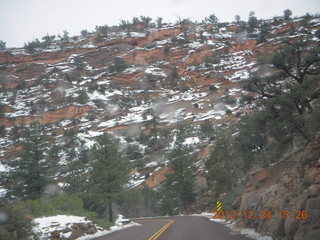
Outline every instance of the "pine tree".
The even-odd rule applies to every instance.
[[[85,191],[86,183],[88,178],[88,174],[90,166],[89,161],[89,150],[87,149],[82,145],[81,145],[78,150],[78,154],[75,154],[75,159],[70,160],[70,164],[68,166],[68,174],[65,180],[68,185],[67,190],[71,193],[79,193]]]
[[[29,214],[28,210],[17,204],[13,204],[0,197],[0,211],[1,215],[0,220],[0,239],[7,240],[18,240],[35,239],[32,232],[32,221],[31,223],[32,218]]]
[[[255,13],[256,12],[252,11],[249,14],[249,18],[247,24],[247,29],[249,33],[252,33],[256,27],[258,27],[259,22],[258,21],[257,16],[256,18]]]
[[[92,171],[90,172],[89,185],[88,192],[91,193],[94,200],[99,202],[101,206],[101,211],[100,216],[104,216],[108,210],[109,217],[109,221],[113,223],[113,214],[112,203],[120,196],[124,186],[128,179],[129,169],[129,161],[123,157],[119,149],[119,142],[108,134],[106,133],[96,139],[96,143],[91,151],[93,161],[92,166]]]
[[[291,14],[292,16],[292,11],[289,9],[287,9],[283,11],[284,15],[284,20],[286,21],[290,20]]]
[[[211,190],[213,198],[218,198],[220,194],[227,191],[231,189],[233,185],[240,175],[240,172],[243,167],[242,159],[237,156],[234,145],[235,142],[231,134],[231,130],[220,130],[219,134],[218,134],[214,144],[214,148],[209,158],[206,163],[206,169],[208,170],[207,177],[208,183]]]
[[[1,40],[0,41],[0,50],[5,50],[6,48],[6,42],[5,42]]]
[[[47,144],[47,138],[45,134],[44,127],[38,123],[32,123],[29,128],[24,128],[23,133],[22,151],[19,158],[12,162],[9,166],[13,168],[9,174],[9,180],[11,188],[8,194],[23,199],[37,199],[41,197],[47,185],[53,182],[53,176],[55,169],[55,162],[48,160],[46,153],[48,149]]]
[[[314,120],[319,116],[319,108],[316,102],[320,97],[320,78],[319,80],[320,72],[320,47],[307,40],[301,40],[294,42],[286,40],[284,47],[270,56],[260,60],[261,66],[260,70],[253,75],[250,80],[245,83],[244,88],[250,92],[258,93],[257,103],[260,108],[260,114],[264,114],[268,121],[264,122],[269,126],[268,130],[269,136],[271,136],[279,141],[292,142],[295,136],[300,136],[307,142],[311,142],[319,128],[319,124],[316,124]]]
[[[179,213],[184,210],[193,202],[195,197],[194,188],[195,169],[193,165],[193,160],[190,154],[190,150],[182,143],[182,139],[178,134],[175,144],[175,146],[171,153],[170,152],[169,168],[171,172],[166,176],[167,180],[166,181],[164,190],[163,209],[164,213],[167,213],[171,215]]]

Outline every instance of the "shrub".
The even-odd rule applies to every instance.
[[[109,67],[109,72],[123,72],[127,67],[128,69],[128,66],[126,62],[121,58],[119,57],[115,57],[113,60],[112,64]]]
[[[89,100],[89,98],[85,90],[81,90],[81,91],[77,99],[77,102],[81,104],[86,104]]]
[[[81,31],[81,36],[83,37],[87,37],[88,35],[88,31],[86,29]]]
[[[34,41],[30,42],[24,44],[24,48],[28,51],[32,53],[35,52],[36,48],[41,48],[42,45],[40,41],[38,40],[40,39],[35,39]]]
[[[235,104],[236,103],[236,99],[228,95],[224,97],[224,102],[227,104]]]
[[[209,88],[210,91],[214,91],[218,88],[214,85],[210,85]]]
[[[31,221],[32,217],[29,215],[27,210],[21,206],[14,204],[8,203],[2,198],[0,198],[0,211],[1,215],[0,224],[0,238],[3,239],[18,240],[29,239],[32,235],[32,228]]]
[[[6,42],[5,42],[1,40],[0,41],[0,50],[5,50],[6,48]]]
[[[227,115],[232,114],[232,110],[228,109],[227,108],[226,113]]]

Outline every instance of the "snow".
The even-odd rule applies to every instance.
[[[115,225],[110,228],[110,230],[108,230],[98,231],[97,233],[90,235],[86,235],[78,238],[75,240],[88,240],[103,236],[114,232],[122,230],[128,228],[136,226],[140,226],[142,225],[134,222],[130,222],[127,224],[123,224],[126,222],[131,221],[128,219],[124,219],[122,215],[118,213],[117,220],[115,221]]]
[[[130,36],[133,37],[137,38],[146,37],[146,33],[134,32],[130,32]]]
[[[0,172],[7,172],[8,170],[8,168],[4,165],[1,163],[0,164]]]
[[[130,181],[124,186],[127,188],[134,188],[142,184],[145,180],[143,179],[133,180],[135,179],[130,179]]]
[[[40,240],[45,239],[46,239],[51,236],[51,232],[56,231],[60,231],[64,229],[65,229],[67,224],[80,223],[90,223],[90,221],[86,220],[85,217],[74,216],[70,215],[58,215],[54,216],[48,217],[35,218],[33,222],[37,225],[33,228],[35,232],[39,232],[41,233]],[[61,238],[62,236],[62,232],[60,236]],[[71,231],[70,234],[71,236]]]
[[[214,213],[204,212],[200,214],[194,214],[191,216],[201,216],[206,217],[210,219],[210,221],[226,225],[227,227],[231,229],[231,231],[238,231],[239,229],[235,226],[235,222],[227,221],[224,219],[216,219],[210,218],[214,215],[212,214]],[[254,231],[256,230],[253,229],[240,229],[241,236],[242,235],[244,235],[249,238],[256,240],[273,240],[272,237],[268,236],[264,236]]]
[[[97,99],[105,101],[109,100],[110,97],[116,95],[122,95],[121,91],[117,90],[115,90],[112,92],[106,92],[103,94],[99,92],[96,89],[93,93],[89,93],[88,96],[90,100],[99,100]]]
[[[189,145],[198,144],[200,141],[201,140],[197,137],[189,137],[185,139],[184,143],[185,145]]]
[[[149,163],[144,166],[146,167],[154,167],[158,165],[159,164],[155,161],[151,161],[153,162],[149,162]]]
[[[146,68],[145,73],[157,76],[166,77],[167,75],[163,70],[157,67],[149,66],[151,67]]]
[[[4,197],[6,194],[8,190],[4,188],[3,189],[0,185],[0,197]]]

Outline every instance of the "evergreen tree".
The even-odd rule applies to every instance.
[[[114,221],[113,214],[112,203],[120,196],[124,186],[128,179],[129,169],[129,162],[127,159],[123,158],[121,153],[119,150],[119,142],[108,134],[106,133],[96,139],[96,143],[91,151],[92,160],[93,160],[88,186],[89,186],[88,191],[91,195],[93,199],[93,201],[98,202],[101,208],[100,211],[100,216],[104,218],[107,211],[108,211],[109,217],[109,221],[112,222]]]
[[[11,203],[0,197],[0,239],[5,240],[22,240],[33,239],[32,236],[34,237],[32,231],[32,224],[31,222],[32,218],[29,213],[26,209],[16,204]]]
[[[283,11],[284,16],[284,20],[286,21],[290,20],[291,14],[292,16],[292,11],[289,9],[287,9]]]
[[[1,40],[0,41],[0,50],[5,50],[6,48],[6,42],[5,42]]]
[[[255,12],[253,11],[252,10],[249,14],[249,18],[247,24],[247,31],[250,33],[252,33],[256,27],[258,27],[259,22],[258,21],[257,17],[255,16]]]
[[[79,193],[85,191],[86,184],[88,177],[88,173],[90,168],[89,161],[89,155],[88,157],[89,150],[87,149],[82,145],[78,148],[78,152],[76,155],[75,159],[72,160],[68,166],[68,174],[65,180],[68,185],[67,190],[71,193]]]
[[[206,167],[208,171],[207,175],[207,179],[212,192],[212,196],[215,198],[218,198],[220,194],[227,191],[231,189],[239,177],[243,168],[243,162],[239,158],[235,152],[234,141],[230,130],[221,130],[218,135],[215,142],[214,149],[206,163]]]
[[[157,27],[160,28],[161,28],[163,23],[161,22],[163,22],[163,18],[162,17],[158,17],[156,20]]]
[[[53,182],[52,176],[53,176],[55,168],[55,162],[48,160],[46,154],[45,154],[48,149],[47,144],[47,138],[45,134],[44,127],[38,123],[33,123],[29,127],[24,129],[23,134],[22,151],[18,159],[10,163],[11,171],[9,175],[10,188],[8,194],[23,199],[37,199],[41,197],[46,186]]]
[[[260,114],[264,114],[268,120],[266,123],[272,127],[267,131],[273,138],[284,141],[288,143],[292,142],[295,136],[300,136],[307,142],[311,142],[319,128],[319,124],[314,123],[319,115],[319,108],[316,102],[320,97],[320,92],[319,88],[320,80],[319,76],[320,74],[320,47],[304,40],[294,42],[288,41],[285,42],[286,46],[272,55],[260,61],[262,67],[245,84],[245,89],[258,94],[258,99],[257,103],[260,108]]]
[[[164,197],[162,203],[163,213],[172,215],[179,213],[184,210],[193,202],[195,198],[194,187],[195,169],[193,165],[193,160],[190,155],[190,151],[182,142],[183,139],[178,135],[175,144],[174,148],[170,154],[169,167],[171,173],[166,175],[167,181],[166,179],[164,190]]]
[[[263,22],[260,26],[259,42],[262,43],[262,42],[266,42],[271,30],[269,23],[265,22]]]
[[[109,66],[109,70],[111,73],[114,72],[123,72],[127,67],[128,69],[128,66],[126,62],[121,58],[120,57],[116,57],[113,59],[113,63]]]
[[[218,22],[218,18],[214,15],[216,14],[211,14],[211,16],[210,14],[208,18],[207,16],[205,20],[210,23],[215,24],[219,23]]]
[[[46,36],[42,37],[44,47],[46,47],[52,45],[53,42],[56,36],[54,35],[50,36],[48,33]]]
[[[212,138],[214,134],[213,135],[214,130],[213,126],[210,120],[206,119],[208,120],[205,120],[202,124],[201,122],[200,129],[206,139],[210,139]]]

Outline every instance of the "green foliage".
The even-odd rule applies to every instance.
[[[180,79],[180,75],[178,74],[176,66],[174,66],[171,72],[167,77],[167,80],[166,80],[169,85],[169,86],[174,88],[177,87],[178,83]]]
[[[209,15],[209,17],[206,17],[205,20],[210,23],[215,24],[219,23],[218,22],[218,18],[214,15],[216,14],[213,14]]]
[[[209,88],[210,91],[214,91],[218,89],[217,88],[215,85],[210,85]]]
[[[320,29],[319,29],[315,32],[315,36],[319,39],[320,39]]]
[[[81,104],[87,104],[89,100],[89,98],[87,94],[86,90],[81,90],[78,97],[77,98],[77,102]]]
[[[234,147],[235,143],[231,130],[221,130],[216,137],[214,148],[209,158],[206,163],[206,167],[208,171],[207,176],[208,184],[212,192],[212,196],[217,199],[221,194],[230,190],[233,186],[241,174],[241,170],[243,169],[243,164],[242,159],[238,157]]]
[[[123,198],[119,201],[119,205],[121,213],[128,217],[141,217],[154,216],[160,214],[159,209],[158,202],[160,195],[160,193],[146,186],[141,189],[139,188],[128,190]]]
[[[214,134],[214,129],[212,124],[210,120],[206,119],[208,120],[205,120],[202,124],[201,122],[200,129],[205,138],[208,139],[212,138]]]
[[[2,125],[0,125],[0,137],[4,137],[6,135],[6,131],[4,126]]]
[[[64,29],[62,37],[61,35],[59,35],[60,39],[61,42],[65,44],[69,43],[70,41],[69,33],[65,30]]]
[[[215,55],[211,56],[206,56],[205,61],[206,65],[211,64],[219,64],[221,62],[221,58],[219,56]]]
[[[90,174],[87,191],[91,196],[92,204],[99,205],[100,209],[100,216],[104,216],[108,208],[109,217],[109,221],[113,223],[113,217],[112,202],[121,195],[123,189],[123,185],[127,182],[128,178],[129,170],[129,162],[127,159],[123,158],[121,153],[119,150],[119,143],[116,139],[112,138],[109,134],[105,133],[97,138],[96,143],[93,147],[90,153],[93,160],[92,167]]]
[[[290,20],[292,13],[293,12],[289,9],[287,9],[283,11],[284,16],[284,20],[286,21]]]
[[[236,99],[233,97],[229,95],[226,95],[223,99],[224,103],[226,104],[230,104],[231,105],[236,103]]]
[[[162,213],[171,215],[179,213],[187,208],[193,202],[195,198],[194,187],[195,169],[193,165],[193,160],[190,155],[190,151],[187,147],[182,144],[182,138],[178,135],[176,140],[174,149],[171,152],[169,156],[169,162],[168,166],[171,172],[166,176],[167,180],[166,180],[163,192],[162,207]]]
[[[145,24],[146,27],[149,27],[152,20],[153,19],[147,16],[140,16],[140,18],[141,22]]]
[[[88,170],[90,167],[89,160],[88,151],[84,146],[80,146],[78,150],[78,154],[76,154],[69,165],[68,166],[68,174],[65,179],[66,182],[68,186],[67,187],[68,192],[73,193],[79,193],[85,191],[86,186],[86,182],[88,178]]]
[[[161,22],[163,22],[163,18],[162,17],[158,17],[156,20],[157,27],[160,28],[161,28],[163,23]]]
[[[0,50],[5,50],[6,48],[6,42],[5,42],[1,40],[0,41]]]
[[[260,26],[259,42],[259,43],[266,42],[268,37],[269,37],[271,30],[270,24],[266,22],[263,22]]]
[[[20,158],[10,163],[10,166],[13,167],[9,174],[9,179],[10,185],[9,196],[15,196],[21,199],[36,199],[41,197],[47,185],[53,182],[53,176],[55,172],[55,162],[49,160],[45,153],[47,150],[47,137],[43,127],[38,123],[32,123],[29,128],[23,128],[23,135],[24,139],[22,143],[23,150],[20,155]]]
[[[112,64],[109,67],[109,72],[113,73],[114,72],[123,72],[127,67],[128,69],[128,66],[126,62],[121,58],[119,57],[115,57],[113,60]]]
[[[256,18],[254,10],[253,12],[252,10],[249,14],[249,18],[247,24],[247,30],[250,34],[251,33],[255,30],[254,29],[258,27],[259,23],[258,19]]]
[[[34,41],[30,42],[24,44],[24,48],[31,53],[34,53],[37,48],[41,48],[42,46],[41,41],[40,43],[39,39],[35,39]]]
[[[282,136],[291,140],[288,142],[292,142],[295,136],[301,136],[307,143],[311,140],[317,131],[312,125],[308,124],[309,120],[313,118],[316,113],[315,108],[311,104],[320,98],[318,87],[320,82],[319,78],[320,72],[319,64],[320,60],[319,56],[320,50],[319,46],[310,45],[308,41],[303,41],[293,42],[287,41],[285,47],[271,56],[267,58],[260,60],[262,66],[259,71],[254,74],[249,81],[245,82],[244,89],[256,93],[262,98],[257,103],[260,107],[261,113],[266,114],[274,126],[281,128]],[[273,131],[272,133],[278,135],[279,132]]]
[[[31,224],[32,216],[28,215],[28,211],[24,207],[7,202],[2,198],[0,198],[0,215],[1,213],[0,222],[0,239],[7,240],[20,240],[35,239],[31,238],[33,234],[32,233],[32,222]]]
[[[132,160],[142,158],[143,156],[139,147],[139,145],[135,144],[129,144],[126,151],[126,155],[128,158],[128,159]]]
[[[46,36],[42,37],[44,47],[46,47],[52,45],[56,36],[54,35],[50,36],[48,33]]]
[[[88,32],[85,28],[84,30],[82,30],[80,34],[81,34],[81,36],[85,38],[86,37],[88,36]]]

